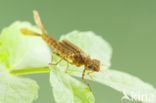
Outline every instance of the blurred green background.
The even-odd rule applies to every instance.
[[[42,19],[44,25],[49,34],[59,40],[60,34],[65,34],[73,30],[88,31],[93,31],[105,39],[112,45],[113,49],[112,65],[111,68],[122,71],[127,72],[140,78],[156,87],[156,67],[156,19],[156,0],[11,0],[0,0],[0,29],[1,29],[9,25],[13,22],[17,20],[24,21],[28,21],[34,24],[32,12],[34,9],[38,10]],[[106,86],[96,83],[91,82],[91,86],[96,99],[96,103],[127,103],[127,101],[121,101],[122,94]],[[52,93],[52,90],[49,83],[49,73],[41,73],[43,74],[28,75],[25,77],[30,77],[36,80],[40,86],[39,97],[34,103],[55,103]]]

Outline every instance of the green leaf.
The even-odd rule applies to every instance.
[[[1,62],[5,64],[8,69],[12,69],[14,70],[21,69],[26,68],[24,69],[29,69],[33,67],[35,68],[38,67],[43,67],[48,66],[48,64],[50,61],[50,51],[47,45],[41,38],[42,37],[30,36],[25,36],[21,34],[20,29],[20,28],[24,27],[28,28],[37,32],[39,32],[39,29],[38,29],[27,22],[14,22],[10,27],[3,29],[3,30],[0,36],[0,58]]]
[[[0,72],[5,72],[6,71],[5,66],[4,64],[0,63]]]
[[[50,82],[53,89],[53,94],[55,98],[56,103],[94,103],[94,97],[92,93],[88,87],[79,81],[71,77],[67,74],[63,73],[65,72],[60,72],[59,69],[54,66],[51,67],[50,78]]]
[[[37,83],[33,80],[24,78],[17,76],[12,75],[6,72],[0,72],[0,103],[30,103],[35,99],[37,98],[38,91],[38,87]]]
[[[94,81],[108,86],[114,89],[123,93],[124,94],[123,99],[127,99],[131,101],[141,101],[145,103],[156,103],[156,89],[151,85],[134,76],[130,75],[130,74],[118,71],[109,69],[106,70],[101,72],[95,72],[91,74],[89,75],[91,76],[86,75],[86,79],[89,79]],[[81,73],[79,72],[70,72],[70,74],[76,76],[81,77]]]
[[[100,72],[95,72],[90,75],[93,78],[91,78],[87,75],[84,77],[87,79],[93,80],[97,82],[101,83],[121,92],[122,92],[128,96],[132,97],[130,98],[128,97],[129,100],[133,100],[140,101],[147,103],[156,103],[156,89],[149,84],[144,82],[136,77],[126,73],[113,70],[107,69],[105,69],[105,66],[101,66],[101,68]],[[107,42],[105,41],[100,37],[91,32],[81,32],[75,31],[61,37],[61,41],[63,39],[67,39],[77,45],[93,58],[95,58],[99,60],[104,64],[108,65],[110,64],[111,54],[111,48]],[[82,71],[84,67],[79,68],[75,66],[71,65],[70,65],[68,73],[75,76],[81,77],[82,73]],[[59,69],[64,71],[66,66],[65,62],[61,62],[58,67]],[[55,56],[55,63],[56,61],[57,60]],[[147,98],[146,98],[142,96],[147,96]],[[106,68],[110,67],[108,66],[106,66]]]
[[[20,71],[20,70],[25,72],[26,70],[24,69],[30,69],[27,71],[35,71],[34,68],[37,70],[42,68],[45,69],[43,67],[48,65],[48,61],[50,61],[50,52],[47,46],[41,38],[35,37],[23,36],[20,32],[20,28],[25,27],[29,28],[36,31],[40,31],[36,28],[31,26],[29,23],[25,22],[14,22],[10,27],[3,29],[3,30],[0,36],[0,85],[0,103],[30,103],[37,98],[38,94],[38,88],[39,88],[37,84],[34,80],[25,78],[15,75],[10,74],[9,72],[16,69],[16,73]]]
[[[141,101],[145,103],[156,103],[156,89],[152,86],[149,84],[144,82],[140,79],[136,77],[126,73],[117,71],[116,70],[112,70],[108,69],[110,70],[105,70],[104,72],[94,73],[92,75],[92,80],[96,81],[97,82],[101,83],[121,92],[124,93],[125,96],[131,96],[128,98],[126,99],[137,101]]]

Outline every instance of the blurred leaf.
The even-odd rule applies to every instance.
[[[25,36],[21,34],[20,29],[20,28],[25,27],[26,27],[37,32],[39,32],[39,30],[35,27],[34,27],[30,24],[27,22],[14,22],[10,27],[3,29],[3,30],[0,36],[0,58],[1,62],[5,64],[7,68],[12,69],[21,69],[25,68],[28,69],[34,67],[43,67],[48,66],[48,64],[50,61],[50,54],[51,54],[49,49],[47,45],[40,37],[32,36]]]
[[[89,79],[94,81],[108,86],[114,89],[123,93],[123,99],[127,99],[131,101],[141,101],[145,103],[156,103],[156,89],[151,85],[147,83],[146,83],[138,78],[127,73],[122,72],[114,70],[108,69],[102,72],[95,72],[89,75],[91,76],[86,75],[86,79]],[[81,77],[81,73],[75,72],[70,72],[70,74],[76,76]],[[126,98],[124,97],[127,96]]]
[[[138,78],[129,74],[122,72],[121,72],[114,70],[105,70],[104,72],[94,73],[92,75],[93,80],[108,86],[112,87],[114,89],[124,93],[124,95],[125,95],[132,97],[128,99],[132,100],[141,101],[147,103],[156,103],[156,89],[152,86],[149,84],[144,82]]]
[[[88,87],[88,86],[85,85],[79,81],[69,76],[69,75],[59,71],[59,69],[53,66],[51,69],[50,76],[50,82],[53,89],[53,94],[55,98],[56,103],[94,103],[94,97],[92,93]]]
[[[5,65],[0,62],[0,72],[6,72]]]
[[[15,75],[9,74],[10,70],[20,70],[29,69],[29,71],[32,71],[32,68],[38,69],[43,68],[43,67],[48,65],[48,61],[50,61],[50,51],[47,46],[41,38],[24,36],[20,33],[20,29],[21,27],[25,27],[38,31],[38,29],[34,27],[32,27],[29,23],[25,22],[14,22],[10,27],[3,29],[3,30],[0,36],[0,61],[1,59],[0,67],[0,103],[30,103],[37,98],[38,92],[38,88],[39,88],[37,84],[34,80],[20,77]]]
[[[108,66],[107,65],[110,64],[111,54],[111,48],[108,43],[98,36],[97,36],[91,32],[81,32],[75,31],[73,32],[68,34],[64,36],[62,36],[61,40],[65,38],[69,40],[80,47],[81,48],[92,57],[97,59],[101,61],[101,62],[107,66],[101,66],[101,68],[100,72],[95,73],[95,72],[91,74],[91,79],[87,74],[85,78],[90,79],[108,86],[114,88],[114,89],[127,94],[127,95],[133,97],[128,99],[132,100],[133,99],[137,101],[141,101],[147,103],[156,103],[156,89],[151,86],[151,85],[144,82],[136,77],[132,76],[129,74],[113,70],[105,69],[102,68],[106,67],[106,68],[110,67]],[[75,76],[81,77],[82,73],[82,69],[85,67],[78,68],[72,65],[70,65],[68,73]],[[63,63],[61,63],[58,67],[62,70],[64,71],[65,65],[66,65],[65,62]],[[143,97],[139,97],[142,96],[148,96],[148,99]]]
[[[38,88],[39,88],[37,84],[34,80],[24,78],[12,75],[6,72],[0,72],[0,103],[30,103],[35,99],[37,98],[38,92]]]

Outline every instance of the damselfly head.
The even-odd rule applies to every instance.
[[[92,71],[99,72],[100,70],[100,61],[95,59],[91,59],[85,64],[87,64],[86,67],[90,70],[94,70]]]

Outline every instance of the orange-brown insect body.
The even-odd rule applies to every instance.
[[[47,34],[43,34],[45,35],[42,35],[42,37],[51,47],[53,49],[56,51],[57,55],[61,55],[59,56],[67,58],[71,60],[72,60],[72,64],[77,66],[78,67],[84,65],[85,65],[85,67],[91,70],[98,72],[101,69],[99,68],[100,62],[97,60],[93,60],[88,56],[81,50],[73,44],[67,40],[63,40],[60,42],[58,42],[54,39],[48,35]]]
[[[82,66],[83,64],[85,68],[82,74],[82,80],[89,86],[88,82],[84,80],[85,71],[88,70],[94,71],[97,72],[100,70],[100,61],[95,59],[92,59],[87,55],[78,47],[69,41],[67,40],[57,41],[53,38],[51,37],[45,32],[41,22],[38,14],[37,11],[34,11],[34,16],[36,24],[38,25],[42,32],[42,34],[39,34],[33,31],[29,30],[26,28],[22,28],[21,31],[23,34],[28,35],[32,35],[41,36],[54,51],[56,55],[60,56],[63,59],[69,63],[73,65],[75,65],[78,67]],[[70,63],[68,60],[68,59],[72,61]]]

